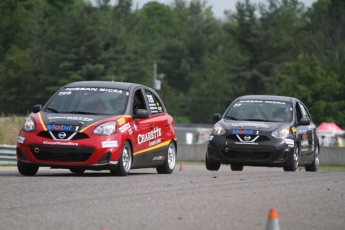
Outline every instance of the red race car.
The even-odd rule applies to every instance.
[[[31,176],[35,175],[40,167],[62,168],[67,169],[74,173],[82,173],[86,170],[110,170],[111,175],[125,176],[129,173],[130,169],[155,167],[158,173],[169,174],[173,172],[175,166],[177,151],[176,136],[174,130],[174,120],[168,113],[159,95],[152,89],[143,85],[123,82],[95,81],[83,81],[68,84],[57,91],[45,105],[35,105],[18,136],[17,151],[17,164],[18,170],[22,175]]]

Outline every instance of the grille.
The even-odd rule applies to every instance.
[[[270,139],[266,136],[259,136],[258,140],[257,138],[255,142],[261,142],[270,141]],[[236,135],[230,134],[232,135],[228,135],[227,138],[227,139],[235,141],[239,141],[238,137],[236,137],[238,136]],[[239,136],[243,141],[245,136],[249,136],[251,137],[251,141],[252,140],[258,136],[256,135],[238,135]]]
[[[89,136],[87,134],[78,132],[77,133],[71,140],[76,140],[89,138]],[[50,135],[49,131],[43,131],[39,133],[38,136],[44,137],[50,139],[55,139]],[[57,140],[58,139],[60,138],[56,138],[61,131],[51,131]],[[75,132],[64,132],[66,133],[66,137],[63,139],[67,139]]]
[[[267,159],[272,155],[275,150],[273,147],[248,147],[236,146],[232,146],[234,147],[230,147],[228,152],[223,151],[223,155],[228,158],[238,159],[253,160],[263,160]]]
[[[70,162],[82,162],[87,161],[92,154],[94,150],[93,148],[89,147],[81,147],[59,146],[53,146],[55,147],[49,146],[36,145],[32,145],[30,146],[29,147],[31,152],[34,156],[36,159],[46,161]],[[38,148],[38,153],[35,152],[35,148],[37,150]]]

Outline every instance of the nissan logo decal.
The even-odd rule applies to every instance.
[[[252,138],[251,137],[247,135],[243,138],[247,141],[248,141]]]
[[[60,132],[58,135],[58,136],[60,139],[64,139],[66,137],[66,133],[64,132]]]

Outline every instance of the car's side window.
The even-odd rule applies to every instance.
[[[306,117],[310,120],[311,120],[311,116],[308,110],[304,104],[303,103],[299,103],[301,104],[301,106],[305,112]]]
[[[135,90],[133,101],[133,110],[134,114],[138,109],[147,109],[146,106],[146,105],[143,95],[142,91],[140,89],[136,91]]]
[[[149,90],[145,89],[145,94],[149,103],[149,109],[151,114],[159,114],[164,112],[161,101],[151,92]]]
[[[300,109],[302,116],[300,116],[306,118],[310,119],[310,118],[307,112],[306,111],[305,107],[302,105],[304,104],[298,103],[298,105]]]

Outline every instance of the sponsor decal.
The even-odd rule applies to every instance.
[[[47,130],[50,131],[72,131],[72,125],[47,125]]]
[[[308,151],[308,148],[302,148],[301,151],[303,152]]]
[[[292,139],[285,139],[285,142],[286,144],[294,146],[294,140]]]
[[[89,122],[95,120],[92,118],[84,117],[80,117],[64,116],[52,116],[47,118],[50,120],[65,119],[69,120],[82,121]]]
[[[254,130],[232,130],[232,134],[237,134],[235,135],[239,134],[250,135],[254,134]]]
[[[122,93],[122,90],[115,89],[111,88],[94,88],[86,87],[88,88],[82,87],[76,87],[74,88],[67,88],[64,90],[69,91],[87,91],[98,92],[96,91],[103,92],[107,92]]]
[[[158,139],[151,142],[149,142],[149,146],[151,146],[161,143],[161,138]]]
[[[115,139],[115,141],[103,141],[102,144],[102,148],[117,147],[118,147],[118,143]]]
[[[157,156],[153,158],[153,161],[158,161],[163,160],[166,158],[163,156]]]
[[[78,146],[78,143],[68,142],[61,142],[57,141],[53,142],[48,141],[44,141],[43,144],[48,145],[63,145],[74,146]]]
[[[68,92],[59,92],[58,96],[70,95],[72,92],[70,91]]]
[[[308,140],[302,140],[301,142],[301,146],[305,147],[308,146],[309,146]]]
[[[245,103],[259,103],[274,104],[281,104],[285,105],[287,103],[280,101],[272,101],[256,100],[241,100],[238,102]]]
[[[242,144],[251,145],[258,145],[258,143],[248,142],[235,142],[235,144],[237,144],[244,145]]]
[[[105,92],[118,93],[122,94],[122,90],[107,88],[100,88],[99,91],[101,92]]]
[[[128,130],[132,128],[131,127],[129,123],[127,121],[127,123],[120,127],[119,129],[121,133],[123,133]]]
[[[137,138],[138,144],[141,145],[141,144],[155,139],[161,136],[162,136],[161,128],[155,127],[153,130],[147,133],[143,134],[139,134]]]
[[[118,161],[110,161],[109,164],[113,165],[117,165],[118,163]]]
[[[24,137],[18,136],[17,142],[23,144],[25,139]]]
[[[269,127],[268,125],[262,122],[242,122],[240,123],[234,123],[230,125],[235,126],[249,126],[264,127]]]
[[[152,95],[148,95],[147,93],[146,97],[147,96],[149,103],[154,103],[154,99]]]
[[[124,124],[126,121],[122,116],[121,118],[116,121],[118,122],[120,126]]]
[[[133,133],[133,131],[131,127],[129,130],[128,128],[128,132],[131,136]]]
[[[292,127],[291,129],[294,134],[296,131],[296,127]]]

